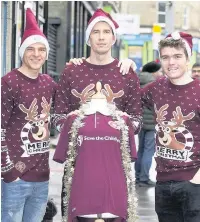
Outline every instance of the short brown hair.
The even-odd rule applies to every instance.
[[[167,39],[164,39],[159,42],[159,52],[161,52],[161,48],[162,49],[166,47],[169,47],[178,49],[182,49],[180,48],[184,49],[184,54],[185,54],[187,59],[188,59],[188,55],[185,45],[184,41],[182,41],[182,39],[175,40],[171,38]]]

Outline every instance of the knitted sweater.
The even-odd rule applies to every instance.
[[[82,65],[77,66],[73,65],[67,66],[61,76],[60,80],[58,84],[58,91],[56,95],[55,104],[55,114],[54,123],[59,129],[63,124],[65,115],[79,108],[80,104],[80,97],[72,95],[72,91],[76,90],[79,94],[83,92],[90,84],[95,84],[100,80],[104,88],[105,84],[109,85],[113,94],[117,97],[117,93],[121,90],[123,90],[123,94],[120,98],[115,98],[114,101],[117,107],[122,111],[127,113],[131,115],[131,119],[135,129],[135,134],[139,131],[141,124],[141,115],[142,111],[141,106],[141,96],[140,91],[139,80],[136,74],[131,70],[127,75],[123,76],[119,71],[119,67],[117,67],[118,62],[119,61],[115,59],[112,63],[105,65],[95,65],[91,64],[84,60]]]
[[[145,87],[142,93],[143,104],[149,107],[154,107],[154,112],[157,123],[156,128],[156,151],[157,173],[157,181],[167,181],[171,180],[180,181],[191,180],[200,167],[200,92],[200,81],[197,79],[185,85],[174,85],[167,78],[163,77]]]
[[[1,126],[2,130],[1,137],[2,142],[1,147],[1,165],[2,175],[5,182],[11,182],[18,178],[18,177],[26,181],[31,181],[35,182],[42,181],[47,181],[49,178],[49,140],[50,114],[51,102],[54,96],[56,88],[56,84],[51,77],[45,74],[40,74],[36,79],[32,79],[19,72],[16,68],[1,78],[2,86],[1,90],[2,98],[2,111]]]

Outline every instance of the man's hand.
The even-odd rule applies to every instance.
[[[134,72],[137,68],[137,67],[134,61],[130,59],[122,59],[124,60],[120,60],[118,64],[118,67],[120,67],[120,73],[122,73],[122,75],[128,74],[128,73],[131,67]],[[65,64],[68,65],[72,65],[72,64],[76,65],[80,65],[82,64],[84,59],[86,58],[84,57],[80,58],[76,58],[70,59],[70,61]]]
[[[72,58],[74,59],[71,58],[69,62],[66,63],[66,65],[73,65],[71,64],[77,65],[81,65],[82,64],[84,59],[86,58],[84,57],[80,58]]]
[[[116,113],[117,114],[124,116],[130,117],[130,115],[129,115],[125,112],[123,112],[119,110],[117,110]]]
[[[199,169],[192,179],[191,181],[190,179],[190,182],[196,184],[200,184],[200,169]]]
[[[134,61],[130,59],[122,59],[124,60],[120,60],[118,64],[118,67],[120,67],[120,74],[121,72],[123,76],[124,75],[128,74],[128,73],[131,67],[132,68],[134,72],[137,68],[137,67]]]
[[[80,115],[81,113],[81,111],[77,110],[73,110],[75,111],[71,111],[71,112],[67,114],[67,117],[73,115]]]

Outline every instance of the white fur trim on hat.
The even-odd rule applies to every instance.
[[[30,36],[24,40],[24,41],[21,45],[19,49],[19,54],[21,58],[22,59],[23,59],[24,53],[27,47],[35,43],[41,43],[45,45],[47,52],[47,56],[46,61],[48,58],[49,51],[50,49],[49,44],[46,38],[40,35],[32,35]]]
[[[179,32],[176,31],[172,33],[170,38],[169,36],[167,39],[172,39],[177,40],[182,39],[182,40],[185,44],[186,52],[187,50],[188,57],[189,59],[192,55],[192,54],[190,46],[186,40],[180,36]]]
[[[185,39],[182,38],[182,40],[185,44],[185,46],[189,59],[192,55],[191,49],[188,43]]]
[[[103,16],[99,16],[97,17],[91,22],[89,24],[86,30],[86,43],[89,47],[90,46],[89,39],[91,32],[96,23],[100,22],[104,22],[108,23],[111,27],[113,31],[115,37],[115,41],[112,43],[114,44],[116,40],[116,29],[113,23],[109,18]]]

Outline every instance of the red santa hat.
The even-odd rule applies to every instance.
[[[104,22],[108,23],[111,27],[115,37],[115,40],[113,44],[115,43],[116,39],[116,30],[119,26],[116,21],[113,20],[109,13],[104,12],[102,9],[97,9],[91,18],[88,23],[88,26],[86,30],[86,41],[87,45],[89,45],[90,47],[89,38],[90,34],[92,30],[96,23],[104,21],[102,22]]]
[[[176,32],[178,31],[174,32],[171,34],[167,35],[166,39],[172,39],[177,40],[182,39],[182,40],[185,44],[185,46],[189,59],[192,55],[192,49],[193,45],[192,40],[192,35],[191,35],[187,33],[181,32]]]
[[[26,17],[26,26],[24,32],[19,50],[19,54],[22,60],[26,48],[32,44],[37,43],[42,43],[45,45],[47,52],[47,58],[45,59],[48,59],[49,50],[50,50],[49,44],[46,37],[40,29],[38,25],[34,15],[32,11],[31,12],[32,4],[30,3],[25,3]]]

